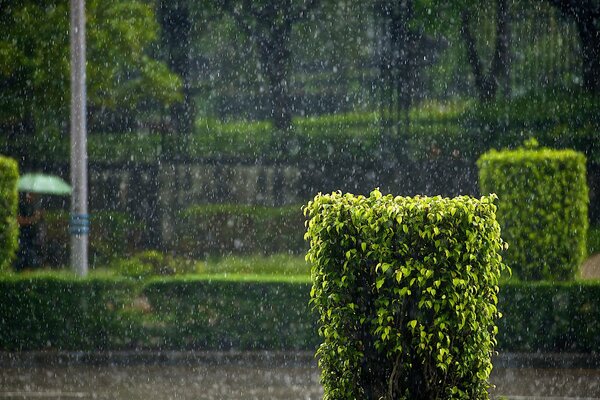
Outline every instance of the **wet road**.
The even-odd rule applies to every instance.
[[[218,399],[301,400],[320,399],[322,395],[317,367],[312,359],[302,362],[281,362],[274,360],[270,362],[254,363],[250,362],[202,363],[191,365],[164,364],[148,365],[68,365],[46,366],[32,365],[0,366],[0,399],[103,399],[126,400],[209,400]],[[493,393],[495,398],[502,396],[516,400],[549,400],[600,399],[600,370],[594,369],[495,368],[491,381],[498,387]]]
[[[150,400],[169,400],[264,399],[282,400],[287,399],[319,399],[322,393],[317,368],[295,366],[291,367],[222,366],[141,366],[81,366],[18,368],[1,369],[0,374],[0,398],[21,399],[79,399]]]

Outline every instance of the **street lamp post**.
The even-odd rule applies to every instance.
[[[71,265],[75,273],[80,276],[86,276],[88,271],[88,244],[89,220],[87,202],[87,148],[86,125],[86,87],[85,0],[70,0],[70,49],[71,71],[71,90],[70,157],[72,192],[71,213],[69,226],[71,238]]]

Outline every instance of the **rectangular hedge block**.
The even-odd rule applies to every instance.
[[[504,260],[519,278],[527,280],[572,280],[585,257],[588,222],[588,189],[586,181],[586,162],[583,154],[570,150],[558,150],[525,148],[509,151],[491,151],[481,156],[478,162],[480,173],[480,185],[482,193],[495,193],[499,198],[497,215],[502,229],[503,237],[510,244]]]
[[[384,196],[376,189],[368,197],[337,193],[316,196],[305,209],[309,221],[306,237],[311,246],[306,259],[312,264],[312,304],[319,314],[319,333],[323,340],[317,352],[326,399],[488,399],[488,378],[492,367],[490,358],[495,344],[497,309],[498,280],[504,267],[499,254],[503,247],[493,196],[476,199],[464,196],[452,199],[437,197],[400,197]]]

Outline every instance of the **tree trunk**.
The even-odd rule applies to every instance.
[[[551,4],[572,20],[576,24],[582,49],[582,65],[583,89],[593,94],[600,94],[600,8],[595,0],[546,0]]]
[[[195,109],[192,95],[191,84],[190,57],[191,35],[192,23],[188,6],[184,1],[181,0],[177,1],[164,1],[159,4],[158,11],[159,18],[162,30],[162,39],[168,52],[167,57],[167,62],[171,70],[180,76],[183,82],[182,100],[171,107],[170,114],[174,129],[177,134],[187,137],[193,133],[194,122],[195,118]]]
[[[290,56],[289,41],[291,34],[291,24],[285,22],[283,25],[272,28],[263,41],[259,44],[261,61],[264,67],[269,86],[268,100],[270,117],[276,129],[282,131],[288,130],[291,126],[292,120],[291,99],[289,93],[288,79],[289,73],[289,60]]]
[[[600,34],[599,23],[595,23],[594,18],[589,15],[584,15],[578,20],[577,25],[582,47],[582,72],[584,89],[589,92],[595,94],[600,94]]]
[[[509,8],[507,0],[497,0],[496,5],[496,36],[494,57],[491,66],[491,74],[496,80],[498,85],[504,88],[504,95],[509,98],[510,92],[510,57],[509,53],[510,41],[509,12]]]
[[[508,15],[508,7],[507,0],[496,0],[496,36],[494,52],[489,72],[485,74],[483,64],[477,50],[475,38],[471,29],[471,15],[468,9],[463,10],[461,14],[462,25],[461,30],[461,34],[467,47],[467,58],[475,79],[475,85],[479,98],[483,102],[489,102],[495,99],[497,94],[499,83],[504,82],[507,86],[509,75],[509,38]]]

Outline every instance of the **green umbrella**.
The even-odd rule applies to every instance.
[[[71,195],[71,187],[64,180],[57,176],[38,173],[28,173],[30,174],[25,174],[20,177],[18,183],[18,190],[22,192],[27,192],[60,195]]]

